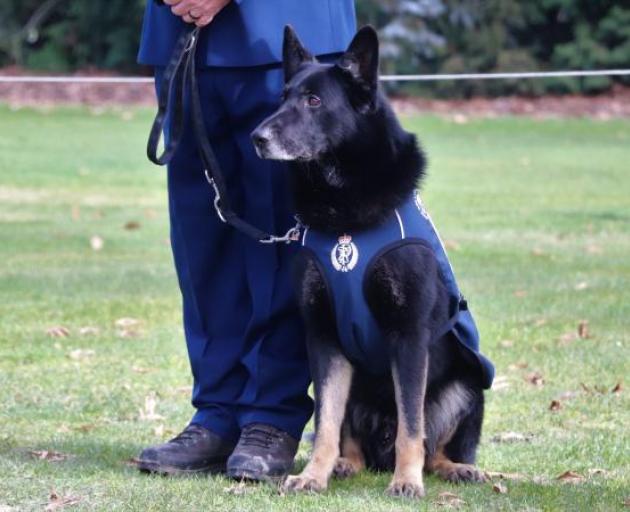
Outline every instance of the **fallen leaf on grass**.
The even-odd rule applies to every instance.
[[[124,317],[117,319],[115,322],[115,326],[119,328],[129,328],[134,327],[139,325],[139,320],[134,318],[128,317]]]
[[[91,431],[95,429],[97,425],[93,424],[84,424],[73,427],[72,426],[72,430],[86,433]]]
[[[525,442],[530,442],[534,437],[534,435],[530,433],[526,434],[519,433],[517,432],[510,431],[506,432],[497,434],[491,438],[491,441],[497,443],[502,443]]]
[[[457,241],[453,240],[445,240],[444,243],[444,247],[449,251],[457,251],[460,249],[460,245]]]
[[[58,510],[70,506],[75,505],[81,502],[82,498],[77,496],[62,496],[58,494],[55,490],[51,490],[49,497],[49,501],[47,505],[44,510],[48,512]]]
[[[76,349],[71,351],[68,355],[70,359],[77,361],[87,359],[95,355],[95,351],[91,349]]]
[[[33,450],[28,452],[35,457],[40,460],[46,460],[52,462],[57,462],[65,460],[71,457],[71,455],[58,452],[50,450]]]
[[[449,492],[443,492],[438,495],[438,499],[435,503],[439,506],[444,506],[454,508],[459,508],[467,503],[457,495],[453,493]]]
[[[117,336],[123,338],[129,338],[138,337],[140,334],[140,321],[137,319],[129,317],[123,317],[115,321],[115,325],[117,328]]]
[[[104,245],[104,240],[99,236],[95,235],[90,238],[90,245],[93,251],[99,251],[103,249]]]
[[[128,466],[137,467],[140,462],[140,460],[134,457],[131,458],[123,461],[123,464]]]
[[[240,482],[222,489],[225,493],[238,496],[246,494],[252,492],[255,488],[250,485],[246,485],[245,482]]]
[[[513,481],[521,481],[526,479],[525,475],[517,473],[509,473],[497,472],[485,471],[484,473],[487,479],[497,479]]]
[[[506,485],[505,485],[500,482],[497,482],[493,484],[492,488],[493,492],[500,494],[507,494],[508,490]]]
[[[594,244],[589,244],[586,248],[586,252],[589,254],[601,254],[603,251],[601,247]]]
[[[589,285],[588,284],[588,283],[584,281],[575,285],[574,289],[577,291],[581,291],[587,289]]]
[[[96,335],[100,332],[98,328],[93,326],[86,326],[79,328],[79,334],[82,335],[88,336],[89,335]]]
[[[545,252],[540,248],[534,248],[533,250],[532,248],[531,255],[539,257],[545,255]]]
[[[509,370],[514,371],[518,369],[524,369],[528,367],[529,366],[527,362],[521,361],[514,363],[509,365],[508,368]]]
[[[556,480],[562,481],[567,483],[571,483],[575,484],[585,482],[585,477],[573,471],[569,470],[556,477]]]
[[[554,412],[560,410],[562,407],[561,402],[558,400],[552,400],[549,406],[549,410]]]
[[[510,384],[508,380],[507,376],[499,375],[497,376],[496,376],[492,384],[492,390],[495,391],[499,391],[504,390],[510,387]]]
[[[47,329],[46,334],[51,337],[67,337],[71,334],[70,333],[69,329],[63,326],[54,326]]]
[[[124,229],[127,230],[138,230],[141,226],[139,222],[137,221],[129,221],[124,224]]]
[[[192,393],[192,389],[191,386],[181,386],[174,389],[175,393],[180,394],[186,395],[190,395]]]
[[[575,331],[574,333],[573,331],[562,334],[558,339],[561,345],[565,346],[578,339],[578,335]]]
[[[158,437],[162,437],[164,434],[165,429],[163,424],[160,424],[153,429],[154,435]]]
[[[626,497],[622,503],[624,507],[630,507],[630,497]]]
[[[154,392],[145,398],[144,408],[139,409],[139,419],[146,421],[153,421],[162,420],[165,418],[155,412],[157,404],[157,400]]]
[[[145,209],[144,212],[144,216],[149,219],[153,219],[157,217],[157,215],[158,215],[156,211],[152,209]]]
[[[543,386],[545,381],[544,380],[543,376],[538,372],[531,372],[525,376],[525,380],[531,384],[537,387],[541,387]]]
[[[527,296],[527,291],[523,290],[518,290],[514,291],[513,295],[518,298],[523,298]]]
[[[514,346],[514,341],[508,339],[504,339],[499,342],[499,345],[504,348],[510,348]]]
[[[143,374],[149,373],[157,370],[154,368],[149,368],[134,366],[132,366],[132,371],[136,373]]]
[[[606,477],[610,476],[611,472],[601,468],[592,468],[587,470],[587,473],[589,477],[600,477],[598,476]]]
[[[589,326],[589,322],[586,320],[581,320],[578,325],[578,330],[577,328],[578,335],[580,339],[585,339],[590,338]]]
[[[619,382],[612,388],[611,393],[616,394],[614,393],[619,393],[622,391],[623,387],[622,383],[620,382]]]

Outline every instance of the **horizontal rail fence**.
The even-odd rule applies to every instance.
[[[426,81],[492,80],[497,79],[539,79],[561,77],[617,76],[630,76],[630,69],[608,69],[606,70],[589,70],[530,72],[482,73],[436,74],[382,75],[380,79],[385,82]],[[5,83],[62,83],[93,84],[148,84],[153,83],[153,79],[149,77],[101,77],[79,76],[6,76],[0,75],[0,84]]]

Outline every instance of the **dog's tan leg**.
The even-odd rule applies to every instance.
[[[333,470],[335,477],[342,479],[353,476],[365,468],[365,459],[359,441],[351,436],[350,430],[348,426],[344,425],[342,432],[341,447],[341,455],[336,462]]]
[[[428,361],[425,353],[424,361],[419,361],[417,370],[421,370],[416,374],[422,381],[411,387],[408,379],[409,375],[402,377],[399,364],[400,360],[394,362],[392,372],[398,416],[398,425],[395,445],[396,463],[393,477],[387,491],[389,495],[403,497],[418,498],[424,496],[423,475],[423,470],[425,458],[424,437],[424,416],[423,412],[426,383],[426,372]]]
[[[285,490],[298,491],[321,491],[325,489],[339,454],[340,435],[350,389],[353,371],[352,367],[346,358],[339,354],[326,361],[326,369],[323,380],[317,385],[319,379],[315,376],[316,387],[315,391],[316,411],[316,436],[312,455],[307,465],[299,475],[288,477],[284,485]]]
[[[435,455],[427,460],[427,468],[431,471],[445,480],[453,483],[474,482],[484,482],[486,479],[484,473],[474,466],[469,464],[457,463],[449,459],[444,452],[443,448],[439,448]]]

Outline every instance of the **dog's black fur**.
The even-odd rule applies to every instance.
[[[395,495],[418,496],[423,494],[421,477],[409,476],[413,471],[400,468],[406,446],[400,439],[401,420],[408,440],[423,438],[427,467],[451,481],[482,480],[481,473],[472,467],[481,430],[484,398],[477,370],[451,335],[435,340],[434,332],[448,320],[448,294],[438,275],[437,261],[431,250],[421,245],[404,245],[379,257],[366,277],[366,300],[390,346],[392,373],[379,379],[354,368],[347,403],[324,403],[344,400],[342,371],[347,367],[336,332],[336,323],[323,278],[313,257],[305,252],[298,256],[295,268],[298,299],[307,329],[307,342],[316,398],[316,439],[314,457],[302,474],[287,481],[289,489],[324,489],[331,469],[328,458],[339,455],[323,439],[318,449],[319,433],[335,422],[335,407],[344,407],[341,444],[341,456],[334,472],[345,477],[365,467],[377,470],[397,470],[389,492]],[[286,27],[284,49],[285,91],[281,107],[251,134],[260,157],[292,161],[294,198],[298,215],[310,228],[338,234],[380,224],[409,197],[424,175],[425,159],[414,135],[403,130],[378,85],[378,39],[370,26],[360,30],[344,55],[333,65],[318,63],[301,44],[292,29]],[[325,386],[338,386],[337,396],[330,399]],[[422,466],[425,460],[408,463]],[[334,434],[320,434],[334,439]]]

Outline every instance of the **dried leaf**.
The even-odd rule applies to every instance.
[[[601,254],[603,251],[601,247],[594,244],[589,244],[586,248],[586,252],[590,254]]]
[[[561,409],[562,407],[561,402],[558,400],[552,400],[549,406],[549,410],[552,411],[557,411]]]
[[[435,502],[438,506],[442,506],[452,508],[458,508],[466,504],[466,502],[454,493],[448,492],[441,492],[438,496],[438,500]]]
[[[584,281],[575,285],[574,289],[577,291],[579,291],[587,289],[589,285],[588,284],[588,283]]]
[[[119,328],[129,328],[134,327],[139,325],[139,320],[134,318],[128,317],[124,317],[117,319],[115,322],[115,326]]]
[[[587,473],[589,477],[600,477],[598,476],[606,477],[610,476],[611,472],[601,468],[592,468],[587,470]]]
[[[145,399],[144,408],[139,410],[139,419],[146,421],[155,421],[162,420],[165,418],[155,412],[157,404],[157,399],[155,393],[150,393]]]
[[[153,429],[154,435],[158,437],[162,437],[164,434],[165,429],[163,424],[160,424]]]
[[[62,496],[58,494],[55,490],[51,490],[49,497],[49,501],[47,505],[44,510],[47,512],[57,510],[80,503],[83,498],[76,496]]]
[[[144,374],[155,371],[157,370],[154,368],[147,368],[143,367],[133,366],[132,369],[133,372],[141,374]]]
[[[129,221],[125,223],[124,228],[126,230],[138,230],[141,226],[139,222],[137,221]]]
[[[556,479],[567,483],[571,483],[575,484],[585,482],[585,477],[573,471],[569,470],[556,477]]]
[[[577,330],[579,338],[584,339],[586,339],[590,337],[589,326],[589,322],[586,320],[581,320],[578,325],[578,330]]]
[[[79,328],[79,334],[87,336],[92,335],[96,335],[100,332],[98,328],[93,326],[87,326]]]
[[[531,252],[533,256],[535,256],[539,257],[545,255],[544,251],[542,249],[538,248],[534,248]]]
[[[76,349],[71,351],[68,355],[71,359],[77,361],[87,359],[95,355],[95,351],[91,349]]]
[[[621,393],[621,392],[623,388],[622,382],[619,382],[612,388],[611,393]]]
[[[511,473],[495,472],[488,471],[484,472],[487,479],[498,479],[512,481],[521,481],[526,479],[525,475],[517,473]]]
[[[522,361],[517,362],[509,365],[508,368],[509,370],[514,371],[518,369],[524,369],[528,367],[530,365],[526,362]]]
[[[527,296],[527,291],[523,290],[516,290],[513,294],[514,296],[518,298],[522,298]]]
[[[123,461],[124,466],[125,465],[131,466],[133,467],[137,467],[140,462],[140,460],[134,457],[131,458]]]
[[[89,432],[95,429],[97,425],[93,424],[83,424],[72,428],[74,431],[83,432]]]
[[[630,507],[630,497],[626,497],[622,503],[624,507]]]
[[[104,240],[99,236],[95,235],[90,238],[90,244],[91,248],[95,251],[99,251],[103,249],[104,245]]]
[[[57,462],[65,460],[71,457],[71,455],[58,452],[50,450],[33,450],[28,452],[35,457],[40,460],[46,460],[52,462]]]
[[[71,334],[70,333],[69,329],[63,326],[55,326],[48,328],[46,332],[48,336],[53,337],[67,337]]]
[[[504,339],[499,342],[499,345],[504,348],[510,348],[514,346],[514,341],[508,339]]]
[[[460,250],[460,245],[457,241],[453,240],[445,240],[444,243],[444,247],[449,251],[456,251]]]
[[[492,488],[493,492],[500,494],[507,494],[508,490],[507,486],[501,482],[497,482],[493,484]]]
[[[499,391],[504,390],[510,387],[510,384],[508,379],[507,376],[499,375],[497,375],[494,380],[492,384],[492,390],[495,391]]]
[[[454,115],[452,119],[455,124],[467,124],[468,122],[468,117],[463,114],[459,113]]]
[[[157,217],[157,213],[155,210],[151,209],[145,209],[144,212],[144,216],[149,219],[153,219]]]
[[[530,442],[534,437],[532,433],[524,434],[516,432],[509,431],[507,432],[497,434],[491,438],[491,441],[497,443],[503,443],[526,442]]]
[[[525,378],[526,381],[533,385],[537,387],[542,387],[544,384],[544,379],[542,375],[538,372],[532,372],[528,374],[527,374]]]
[[[567,332],[563,334],[559,337],[559,341],[561,345],[567,345],[579,338],[578,337],[578,333],[572,331],[571,332]]]

